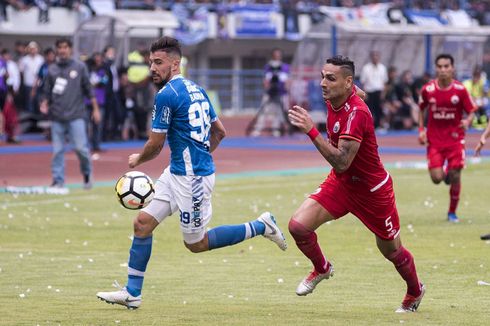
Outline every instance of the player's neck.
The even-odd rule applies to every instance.
[[[330,103],[335,111],[342,107],[351,95],[352,93],[350,92],[348,93],[346,93],[341,96],[338,97],[330,100]]]
[[[439,87],[439,88],[443,89],[447,88],[452,84],[453,80],[454,79],[451,78],[447,79],[437,79],[437,83]]]

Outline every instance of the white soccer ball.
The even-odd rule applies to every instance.
[[[145,173],[137,171],[129,171],[119,178],[116,184],[115,189],[118,200],[124,208],[135,210],[145,207],[152,201],[155,193],[154,185],[150,177],[145,174]]]

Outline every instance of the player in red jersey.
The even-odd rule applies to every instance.
[[[448,222],[459,222],[456,212],[460,196],[461,186],[461,172],[465,163],[465,131],[471,124],[473,117],[473,113],[477,108],[463,84],[453,79],[454,69],[454,58],[448,54],[439,54],[435,61],[437,78],[428,82],[423,86],[419,100],[420,111],[419,116],[419,142],[427,146],[427,155],[429,172],[433,183],[438,184],[443,181],[450,186],[450,201],[448,213]],[[427,112],[427,129],[424,128],[425,112]]]
[[[298,286],[295,292],[299,295],[306,295],[312,292],[320,281],[333,275],[333,265],[325,258],[317,241],[316,229],[326,222],[340,218],[350,212],[375,234],[377,245],[383,256],[390,260],[407,284],[407,293],[398,312],[416,312],[425,291],[424,285],[419,282],[413,257],[409,251],[403,247],[400,238],[400,228],[393,187],[392,179],[381,163],[378,153],[373,121],[368,107],[356,94],[353,84],[355,69],[354,64],[348,57],[336,56],[327,60],[322,69],[322,78],[321,85],[324,99],[327,105],[327,139],[323,138],[315,127],[307,110],[295,105],[288,113],[291,123],[309,136],[319,152],[333,167],[329,175],[316,191],[310,195],[296,211],[289,222],[289,230],[303,254],[310,259],[314,266],[313,270]]]

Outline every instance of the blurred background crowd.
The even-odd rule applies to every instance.
[[[150,121],[155,89],[151,82],[148,63],[149,58],[148,41],[131,42],[128,51],[109,43],[102,47],[78,54],[77,58],[85,62],[90,76],[90,81],[102,113],[101,125],[95,125],[90,121],[91,103],[87,100],[87,124],[93,152],[101,151],[100,142],[136,139],[146,139]],[[39,100],[48,66],[56,60],[56,49],[53,44],[23,37],[10,46],[0,43],[0,104],[3,109],[3,119],[0,131],[5,142],[18,145],[20,133],[43,132],[49,138],[49,120],[39,112]],[[379,131],[396,130],[411,130],[416,128],[418,112],[418,98],[421,87],[433,77],[433,71],[418,73],[389,61],[390,53],[382,53],[378,50],[368,49],[365,60],[356,69],[357,84],[366,91],[368,104],[373,111],[375,126]],[[313,23],[322,19],[326,15],[317,9],[322,5],[343,9],[352,8],[385,1],[357,0],[276,1],[272,0],[239,1],[189,0],[173,1],[145,0],[0,0],[0,20],[8,21],[7,6],[19,10],[27,10],[33,7],[39,7],[39,26],[49,22],[49,7],[64,7],[70,10],[85,10],[93,17],[97,16],[97,7],[92,4],[100,1],[110,2],[115,9],[177,11],[179,6],[191,11],[204,7],[211,12],[224,11],[237,5],[250,4],[266,4],[276,6],[283,13],[292,8],[297,12],[310,15]],[[407,0],[390,1],[390,8],[417,10],[433,10],[442,14],[446,9],[455,10],[462,9],[480,25],[489,25],[490,19],[488,1],[435,0],[429,1]],[[481,60],[466,69],[469,73],[456,76],[459,80],[463,81],[479,108],[473,127],[479,129],[485,128],[490,113],[489,98],[488,66]],[[257,51],[240,63],[240,78],[247,78],[247,69],[257,75],[250,85],[258,94],[257,98],[269,93],[270,66],[269,55],[283,43],[272,42],[266,51]],[[205,77],[208,81],[215,77],[228,86],[237,79],[235,60],[219,56],[214,59],[210,57]],[[284,67],[280,80],[282,92],[296,94],[300,81],[295,74],[301,65],[292,69]],[[191,79],[205,78],[197,73],[200,69],[188,69],[187,62],[194,68],[200,59],[198,51],[190,60],[184,57],[182,71]],[[303,87],[310,105],[314,106],[317,89],[310,89],[310,84],[318,88],[318,81],[314,80]],[[281,60],[292,65],[295,43],[285,43],[289,49]],[[239,93],[244,102],[247,98],[245,81],[238,90],[234,86],[230,92]],[[283,108],[295,102],[290,97],[282,99]],[[256,111],[264,104],[263,99],[254,102]],[[228,95],[220,91],[218,95],[225,102]],[[232,72],[224,78],[220,74],[224,69]],[[230,99],[225,105],[230,108],[237,103]],[[318,107],[323,108],[320,97]],[[219,106],[219,98],[215,103]],[[319,66],[312,63],[311,67]]]

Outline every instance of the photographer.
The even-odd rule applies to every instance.
[[[263,82],[264,90],[264,95],[262,101],[261,108],[251,124],[251,136],[259,136],[268,131],[275,137],[279,137],[289,131],[289,124],[286,117],[286,112],[289,106],[289,96],[288,98],[290,68],[288,64],[282,62],[282,51],[276,48],[272,52],[271,60],[264,66],[265,74]]]

